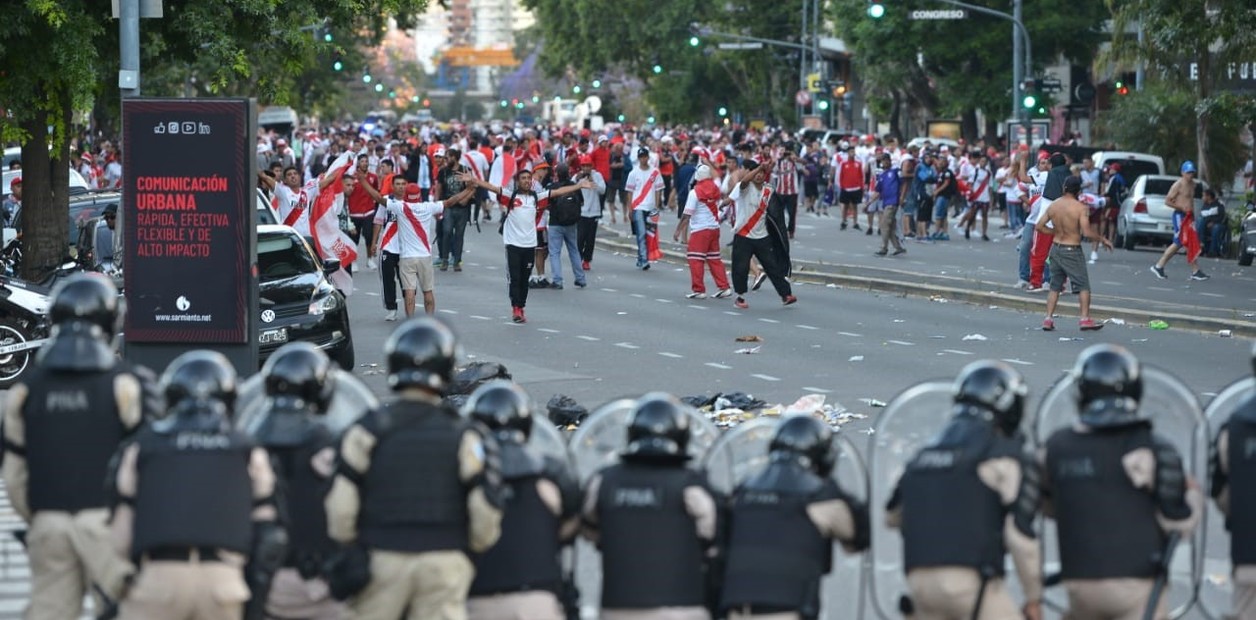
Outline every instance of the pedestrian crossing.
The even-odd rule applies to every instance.
[[[31,576],[28,557],[23,546],[14,537],[14,532],[25,529],[25,524],[12,508],[3,481],[0,481],[0,620],[20,620],[29,600],[31,584]],[[85,613],[80,620],[90,620],[94,616]],[[85,610],[90,608],[90,603],[85,603]]]

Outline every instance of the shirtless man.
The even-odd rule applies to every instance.
[[[1160,279],[1166,279],[1164,268],[1172,257],[1182,248],[1186,246],[1188,264],[1192,270],[1191,280],[1202,281],[1211,278],[1200,269],[1197,260],[1200,246],[1198,239],[1194,239],[1194,243],[1189,243],[1190,237],[1195,235],[1192,212],[1194,205],[1196,168],[1192,161],[1184,161],[1181,167],[1181,178],[1172,185],[1165,199],[1165,205],[1175,210],[1173,216],[1174,236],[1172,242],[1158,261],[1151,267],[1151,271]]]
[[[1104,324],[1095,322],[1089,315],[1091,296],[1085,257],[1082,246],[1083,237],[1093,239],[1097,238],[1109,252],[1113,249],[1112,243],[1105,238],[1098,237],[1090,226],[1088,206],[1078,200],[1081,184],[1081,177],[1071,176],[1064,181],[1063,195],[1051,203],[1035,225],[1035,231],[1041,234],[1054,236],[1050,251],[1051,275],[1047,304],[1047,313],[1042,325],[1044,331],[1055,330],[1053,316],[1066,277],[1079,295],[1080,313],[1079,328],[1084,331],[1100,330]]]

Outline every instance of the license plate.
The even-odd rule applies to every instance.
[[[285,343],[288,339],[287,328],[266,329],[260,333],[259,340],[259,344]]]

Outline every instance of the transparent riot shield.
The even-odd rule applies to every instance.
[[[761,471],[768,463],[768,447],[782,417],[760,417],[737,426],[721,436],[706,455],[705,466],[711,483],[715,490],[727,496],[742,482]],[[832,570],[825,578],[821,586],[823,618],[833,620],[863,617],[865,605],[864,570],[864,555],[848,555],[839,549],[834,552]],[[837,456],[832,476],[842,489],[858,500],[866,503],[868,496],[867,472],[863,461],[855,447],[847,437],[835,431],[833,442],[834,452]],[[858,612],[852,616],[852,609]]]
[[[334,434],[338,435],[355,422],[365,413],[379,406],[379,401],[360,379],[349,373],[338,369],[333,369],[329,380],[334,383],[333,397],[325,414],[318,419]],[[257,431],[266,420],[269,400],[265,391],[263,374],[257,372],[239,385],[236,403],[235,425],[237,429],[251,436],[255,436]]]
[[[1151,366],[1143,365],[1143,392],[1139,410],[1152,421],[1155,432],[1173,443],[1182,456],[1188,475],[1202,483],[1206,481],[1208,452],[1207,421],[1193,392],[1177,378],[1165,371]],[[1164,597],[1174,619],[1184,616],[1194,602],[1202,575],[1203,543],[1203,527],[1198,527],[1192,536],[1181,540],[1174,553]],[[1044,446],[1054,432],[1078,422],[1077,391],[1073,376],[1067,374],[1054,384],[1041,400],[1034,423],[1034,433],[1037,446]],[[1044,576],[1049,580],[1060,571],[1056,526],[1053,519],[1040,519],[1040,542],[1043,550]],[[1046,588],[1043,603],[1059,612],[1067,608],[1067,597],[1062,587]]]
[[[900,531],[887,526],[887,505],[907,465],[917,452],[929,443],[945,427],[953,408],[954,382],[941,380],[921,383],[906,389],[889,402],[876,421],[869,441],[868,462],[870,501],[871,547],[869,551],[868,574],[873,611],[884,620],[900,618],[899,601],[908,591],[903,563],[903,546]]]
[[[1231,617],[1233,586],[1232,566],[1230,556],[1230,536],[1225,527],[1225,516],[1211,504],[1207,518],[1201,526],[1204,537],[1201,541],[1204,553],[1199,596],[1201,605],[1209,618],[1216,619]],[[1225,388],[1212,399],[1205,411],[1209,429],[1208,439],[1214,447],[1217,435],[1233,414],[1251,398],[1256,396],[1256,378],[1246,377]],[[1210,483],[1200,480],[1201,487],[1210,488]]]
[[[571,437],[568,446],[577,475],[583,487],[593,475],[603,468],[618,462],[620,453],[627,445],[627,425],[635,405],[635,399],[621,398],[610,402],[593,411],[581,424]],[[600,556],[595,546],[581,538],[576,548],[576,582],[580,592],[582,617],[597,617],[600,608],[601,578]],[[688,445],[689,467],[701,468],[706,453],[719,437],[719,429],[699,411],[685,406],[690,422],[691,436]]]

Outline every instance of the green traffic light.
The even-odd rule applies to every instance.
[[[328,32],[327,31],[324,35],[324,41],[329,43],[333,41],[333,37],[332,33]]]
[[[617,121],[622,123],[623,122],[625,121],[625,115],[621,114],[617,116]]]
[[[693,47],[698,47],[701,43],[700,39],[696,36],[692,36],[689,40],[689,45]]]
[[[885,6],[878,2],[874,2],[869,5],[867,12],[870,18],[877,19],[882,18],[885,14]]]
[[[1023,100],[1023,107],[1027,109],[1033,109],[1037,104],[1037,97],[1031,94],[1026,94]]]
[[[654,124],[656,120],[654,116],[649,116],[647,119],[647,123],[650,124]]]
[[[396,92],[394,91],[389,91],[389,98],[396,98]]]
[[[504,108],[508,106],[508,102],[504,99],[499,102],[500,107]]]
[[[596,79],[592,81],[592,87],[596,89],[597,88],[601,88],[602,84],[603,83],[599,80]]]
[[[573,94],[580,94],[582,89],[579,85],[575,85],[572,89]]]
[[[726,116],[728,112],[726,107],[720,107],[718,110],[718,115],[722,117]]]
[[[818,108],[823,111],[829,110],[829,102],[826,100],[822,100],[818,102]]]
[[[338,60],[333,63],[333,69],[336,71],[341,71],[343,68],[343,63]]]
[[[533,96],[531,99],[533,104],[539,103],[539,96]]]
[[[378,92],[382,92],[383,90],[383,85],[378,83],[375,86],[375,91]]]
[[[411,102],[414,103],[418,103],[421,99],[416,95],[415,95],[411,97]]]
[[[655,64],[652,69],[654,74],[660,74],[663,72],[663,68],[660,64]]]
[[[370,74],[365,74],[362,79],[364,83],[368,83],[369,84],[372,80],[372,78]]]

